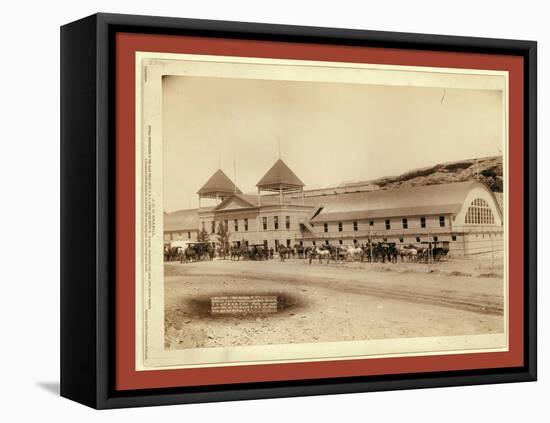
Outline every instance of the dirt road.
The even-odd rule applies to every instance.
[[[303,260],[289,260],[284,263],[274,260],[267,262],[216,260],[211,262],[165,264],[165,311],[166,344],[167,348],[182,348],[358,340],[405,337],[463,335],[501,333],[503,329],[503,278],[496,273],[484,273],[476,268],[473,261],[449,262],[431,266],[413,263],[383,264],[379,263],[309,264]],[[210,297],[222,295],[277,295],[282,301],[283,305],[278,313],[265,315],[230,316],[210,314]]]

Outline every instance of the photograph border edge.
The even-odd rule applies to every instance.
[[[536,48],[536,42],[512,40],[280,25],[110,14],[97,14],[61,27],[61,371],[61,395],[95,408],[111,408],[298,396],[527,381],[536,380],[536,249]],[[396,48],[515,55],[524,56],[525,97],[524,112],[525,182],[525,271],[525,366],[517,368],[443,372],[374,377],[361,377],[209,386],[197,388],[173,388],[114,391],[115,364],[114,355],[114,317],[115,279],[114,190],[115,119],[114,114],[114,36],[118,32],[157,33],[232,38],[391,47]],[[75,242],[86,243],[91,253],[83,257],[70,249]],[[70,96],[74,87],[86,89],[86,98]],[[77,271],[80,278],[77,290],[73,282]],[[81,316],[75,320],[75,303]],[[83,268],[90,271],[81,277]],[[81,142],[70,143],[75,138]]]

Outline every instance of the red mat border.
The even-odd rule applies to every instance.
[[[116,33],[116,323],[116,377],[115,390],[124,390],[309,379],[497,368],[518,367],[524,364],[524,208],[524,65],[522,56],[512,56],[358,47],[297,43],[124,33]],[[135,371],[135,153],[135,51],[217,55],[404,65],[499,70],[509,71],[509,133],[510,209],[509,254],[511,262],[509,270],[510,326],[510,348],[509,352],[351,360],[167,370]]]

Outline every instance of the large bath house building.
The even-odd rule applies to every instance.
[[[391,242],[402,245],[436,242],[448,247],[452,257],[462,257],[503,250],[503,213],[495,195],[485,184],[475,181],[390,189],[363,190],[359,187],[346,187],[342,189],[306,190],[304,184],[280,158],[257,184],[257,193],[244,195],[220,169],[198,191],[199,198],[216,198],[219,203],[215,206],[164,214],[164,242],[179,239],[195,240],[199,231],[203,229],[209,233],[212,241],[217,239],[215,232],[220,222],[228,227],[232,244],[264,244],[277,250],[280,244],[289,246],[352,245],[362,245],[368,242]]]

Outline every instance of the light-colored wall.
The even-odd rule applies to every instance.
[[[209,233],[211,237],[215,240],[215,234],[210,233],[211,226],[211,222],[215,220],[216,230],[220,222],[227,220],[228,223],[229,237],[230,242],[241,241],[247,241],[250,243],[262,243],[265,239],[270,247],[275,247],[275,239],[285,245],[289,239],[293,246],[302,236],[300,229],[300,221],[306,218],[311,211],[311,207],[293,206],[266,206],[259,209],[253,209],[249,210],[239,209],[224,211],[219,211],[215,213],[200,213],[200,222],[205,222],[205,228]],[[274,229],[274,218],[276,215],[279,221],[278,229]],[[286,216],[290,216],[290,228],[286,228]],[[263,218],[267,217],[267,229],[263,230]],[[244,227],[245,218],[248,218],[248,230],[245,231]],[[236,218],[239,230],[235,231],[234,222]]]
[[[300,229],[300,222],[309,219],[312,209],[307,207],[277,206],[264,206],[259,209],[232,209],[223,211],[200,213],[200,222],[205,221],[205,227],[212,237],[216,235],[210,233],[211,223],[214,219],[217,228],[220,221],[227,219],[231,242],[247,240],[251,243],[261,243],[267,240],[269,247],[275,247],[275,239],[284,244],[290,239],[292,245],[301,241],[307,246],[313,245],[315,239],[316,245],[325,244],[327,239],[332,244],[353,245],[355,240],[362,245],[368,240],[394,242],[399,245],[410,244],[418,244],[425,241],[433,241],[435,236],[439,242],[448,242],[455,256],[465,256],[485,251],[493,247],[489,241],[482,241],[484,232],[492,232],[495,236],[502,233],[502,229],[499,208],[492,194],[484,185],[474,185],[467,196],[459,213],[455,216],[448,214],[444,216],[444,227],[440,226],[440,214],[421,216],[400,216],[388,218],[390,222],[390,229],[386,230],[386,218],[364,219],[357,219],[357,231],[354,230],[353,220],[342,221],[342,231],[339,231],[338,221],[328,222],[328,232],[324,232],[324,222],[311,223],[313,233]],[[468,207],[475,198],[482,198],[490,205],[495,216],[495,225],[489,228],[478,225],[464,225],[464,218]],[[279,217],[279,228],[274,230],[274,215]],[[285,228],[285,216],[290,216],[290,229]],[[248,231],[244,231],[244,218],[248,218]],[[263,217],[267,217],[267,229],[263,229]],[[407,218],[407,229],[403,228],[403,217]],[[238,231],[234,230],[234,219],[238,220]],[[421,227],[421,217],[425,217],[426,225]],[[479,239],[474,241],[476,233]],[[373,225],[369,225],[372,219]]]
[[[261,210],[257,218],[257,229],[252,233],[248,234],[248,237],[255,242],[260,242],[267,241],[269,247],[275,247],[275,240],[277,240],[282,244],[286,245],[289,239],[292,246],[302,238],[302,233],[300,229],[300,221],[308,216],[310,210],[306,208],[267,208]],[[289,228],[286,228],[286,216],[290,216],[290,223]],[[278,230],[274,227],[275,216],[278,216]],[[267,218],[267,230],[263,226],[263,217]]]
[[[444,216],[445,220],[445,226],[441,227],[439,223],[439,215],[425,216],[426,220],[426,228],[421,228],[420,216],[411,216],[407,217],[407,221],[408,225],[407,229],[403,229],[403,217],[387,218],[390,222],[390,229],[386,230],[386,219],[378,219],[357,220],[357,231],[354,231],[353,220],[346,221],[342,221],[342,230],[340,233],[337,221],[331,222],[327,222],[328,226],[328,232],[324,232],[324,223],[320,222],[313,223],[313,235],[322,238],[336,238],[340,237],[345,238],[362,238],[370,236],[389,236],[393,237],[406,236],[410,234],[429,234],[447,233],[450,229],[450,215]],[[373,226],[369,225],[371,220],[373,221]]]
[[[468,208],[476,198],[480,198],[486,201],[490,208],[495,218],[495,226],[502,226],[502,216],[497,202],[491,191],[484,185],[480,184],[476,184],[469,192],[464,200],[462,208],[456,216],[453,222],[453,225],[458,226],[466,225],[465,220]]]
[[[197,242],[198,230],[194,229],[195,230],[187,230],[169,231],[165,231],[163,235],[164,235],[164,241],[169,242],[173,240],[188,240],[193,242]]]

